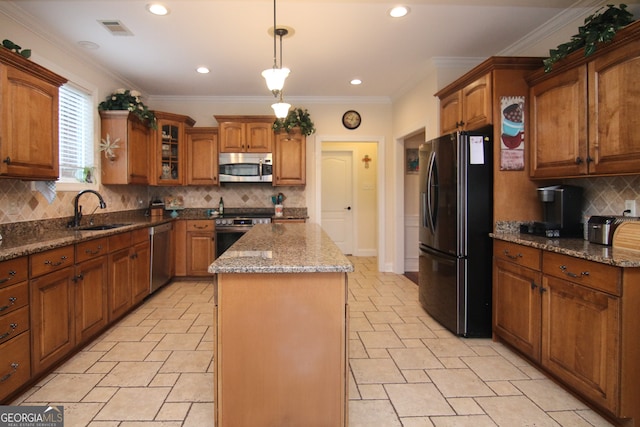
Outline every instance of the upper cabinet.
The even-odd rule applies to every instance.
[[[186,129],[187,151],[187,185],[218,185],[218,128],[212,127],[195,127]]]
[[[272,127],[274,119],[270,116],[214,116],[219,126],[219,151],[227,153],[252,152],[257,153],[268,153],[272,152],[274,133]]]
[[[150,152],[150,130],[146,123],[141,122],[138,117],[126,110],[108,110],[99,112],[101,119],[101,138],[113,144],[117,142],[118,148],[113,150],[114,156],[110,158],[101,153],[101,184],[137,184],[148,185],[150,170],[149,156]]]
[[[637,119],[640,115],[640,91],[637,78],[640,72],[640,22],[635,22],[619,32],[612,41],[602,46],[591,56],[585,57],[582,50],[572,54],[564,60],[554,64],[553,71],[546,73],[541,69],[526,77],[530,87],[529,132],[530,174],[532,178],[561,178],[591,175],[611,175],[634,174],[640,170],[640,140]]]
[[[275,139],[273,157],[274,169],[273,186],[288,185],[300,185],[304,186],[306,183],[306,137],[301,133],[300,129],[296,128],[290,133],[282,132],[275,135]]]
[[[441,98],[440,106],[441,110],[440,123],[441,134],[448,134],[460,130],[470,130],[477,129],[492,123],[492,104],[491,81],[489,73],[470,83],[463,88]]]
[[[499,120],[500,102],[500,96],[520,96],[520,85],[525,85],[523,78],[524,73],[542,67],[542,59],[534,57],[490,57],[467,73],[435,94],[440,100],[440,133],[444,135],[458,131],[478,130]]]
[[[153,131],[152,152],[151,158],[153,163],[152,166],[151,185],[184,185],[186,181],[186,167],[187,163],[186,159],[187,153],[185,129],[192,127],[196,121],[187,116],[177,114],[155,111],[157,122],[157,130]]]
[[[59,176],[58,143],[58,108],[59,97],[58,88],[68,80],[7,49],[0,47],[0,177],[18,178],[33,180],[56,180]]]

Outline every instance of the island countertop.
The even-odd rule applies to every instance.
[[[225,252],[210,265],[208,271],[212,273],[298,273],[351,272],[355,270],[352,264],[323,230],[319,225],[311,223],[256,224]]]

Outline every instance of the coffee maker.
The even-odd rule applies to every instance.
[[[582,216],[583,196],[583,187],[567,185],[555,185],[537,188],[538,197],[542,205],[543,221],[534,223],[526,226],[525,233],[539,235],[549,237],[584,237],[583,225],[581,221]]]

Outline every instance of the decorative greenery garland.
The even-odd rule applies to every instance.
[[[569,42],[561,44],[555,49],[550,49],[550,57],[543,61],[546,73],[552,70],[553,64],[564,58],[573,52],[583,47],[585,56],[589,56],[595,52],[599,43],[605,43],[611,41],[618,30],[624,27],[634,21],[632,14],[626,10],[627,6],[623,3],[619,7],[609,4],[603,13],[602,8],[598,9],[594,14],[586,18],[584,26],[579,27],[579,33],[573,36]]]
[[[295,108],[290,110],[286,118],[282,119],[276,119],[273,124],[273,129],[276,133],[283,131],[290,133],[294,128],[299,127],[302,133],[306,136],[310,135],[316,131],[314,124],[311,120],[310,115],[307,109]]]
[[[2,46],[20,55],[25,58],[29,59],[31,55],[31,51],[30,49],[26,49],[22,50],[21,46],[18,45],[7,39],[6,39],[2,41]]]

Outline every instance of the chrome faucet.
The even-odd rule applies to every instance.
[[[74,215],[72,220],[68,223],[68,227],[79,227],[82,216],[82,206],[79,206],[79,199],[83,194],[88,193],[93,193],[98,197],[99,201],[99,208],[104,209],[107,207],[102,196],[98,192],[94,190],[87,189],[81,191],[75,196],[74,201]]]

